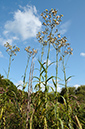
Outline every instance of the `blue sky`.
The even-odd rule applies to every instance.
[[[4,70],[7,71],[8,65],[8,55],[5,50],[4,45],[3,47],[4,43],[8,42],[13,45],[17,44],[16,45],[20,47],[20,51],[17,55],[12,63],[11,68],[9,79],[13,81],[16,84],[22,83],[22,75],[24,74],[27,58],[26,51],[25,53],[24,48],[30,45],[32,49],[33,48],[38,49],[38,53],[35,60],[35,68],[39,66],[37,62],[37,58],[39,58],[40,53],[41,49],[40,45],[37,40],[36,37],[37,32],[43,30],[42,25],[42,19],[40,15],[45,9],[51,10],[49,9],[54,8],[58,10],[58,14],[63,14],[62,22],[59,26],[60,31],[62,35],[67,37],[68,41],[73,49],[73,54],[69,59],[66,72],[67,72],[67,76],[74,75],[69,82],[68,85],[71,86],[85,85],[85,0],[35,0],[24,0],[26,1],[20,0],[13,0],[15,1],[9,0],[1,0],[0,3],[0,73],[6,77]],[[54,66],[52,66],[51,65],[49,74],[52,75],[55,73]],[[51,55],[49,61],[51,62],[53,58],[54,60],[54,55],[53,51],[51,51]],[[38,75],[37,71],[34,71],[34,75]],[[27,78],[28,79],[29,77],[29,71],[28,69]],[[45,60],[45,57],[42,59]],[[61,73],[60,76],[62,77]]]

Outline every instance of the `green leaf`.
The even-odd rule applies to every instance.
[[[39,83],[35,85],[34,89],[40,88],[39,87]]]
[[[65,84],[61,83],[58,84],[60,85],[65,86]]]
[[[44,77],[42,75],[42,79],[44,82]]]
[[[46,74],[46,70],[43,64],[38,60],[39,63],[45,72]]]
[[[56,84],[53,78],[52,81],[55,87],[56,87]]]
[[[62,96],[61,97],[63,100],[66,107],[66,101],[64,97]]]
[[[33,78],[35,78],[39,80],[41,79],[36,76],[33,76]]]
[[[44,70],[42,70],[42,73],[41,71],[40,76],[43,74]]]
[[[77,116],[78,115],[75,115],[75,119],[79,128],[80,129],[82,129],[82,126]]]
[[[54,87],[48,86],[53,90],[51,91],[55,92],[53,88]]]
[[[58,121],[59,120],[61,125],[61,129],[64,129],[63,122],[59,117]]]
[[[27,81],[23,86],[23,91],[25,89],[28,83]]]
[[[54,61],[55,62],[51,62],[48,66],[48,67],[54,63],[56,62]]]
[[[4,108],[2,108],[1,110],[0,117],[0,121],[3,116]]]
[[[70,76],[65,80],[67,81],[72,77],[74,76]]]
[[[55,76],[52,76],[50,77],[45,81],[46,83]]]

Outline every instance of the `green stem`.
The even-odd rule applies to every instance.
[[[66,98],[67,110],[66,108],[67,112],[67,126],[70,126],[68,125],[70,117],[69,114],[69,99],[68,90],[66,77],[66,71],[64,61],[64,56],[63,59],[63,68],[64,76],[65,84],[66,94]]]
[[[10,54],[9,63],[7,76],[7,80],[9,77],[9,75],[11,63],[11,58],[12,56]]]
[[[55,115],[57,127],[58,127],[58,94],[57,90],[58,84],[58,52],[56,50],[56,78],[55,76],[56,85],[55,89],[56,95],[56,114]]]
[[[47,79],[48,67],[48,62],[50,50],[50,42],[48,45],[48,50],[46,63],[46,67],[45,80],[45,120],[44,118],[45,125],[45,129],[47,129],[47,117],[46,119],[47,113],[46,114],[47,108]]]
[[[42,64],[42,60],[44,52],[44,46],[42,47],[41,58],[41,62]],[[40,78],[39,82],[40,80],[39,85],[39,92],[41,88],[40,84],[41,80],[41,76],[40,74]],[[40,72],[41,74],[42,67],[41,65],[40,68]]]
[[[40,104],[40,96],[41,84],[41,76],[43,75],[40,74],[39,79],[39,103],[37,104]],[[41,64],[42,62],[44,51],[44,46],[42,46],[41,59]],[[40,64],[40,73],[41,73],[42,70],[42,66]]]
[[[28,55],[27,65],[26,66],[24,74],[23,83],[24,85],[25,83],[26,74],[28,66],[29,63],[30,55]]]
[[[28,99],[27,110],[27,114],[26,125],[26,129],[29,127],[28,121],[30,121],[30,129],[32,129],[32,120],[33,116],[32,118],[29,113],[30,113],[31,108],[31,104],[32,100],[31,99],[32,89],[32,85],[33,75],[34,65],[33,60],[34,62],[34,54],[32,57],[31,65],[30,69],[29,78],[28,91]]]

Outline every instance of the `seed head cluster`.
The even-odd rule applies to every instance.
[[[16,53],[20,51],[20,48],[15,45],[14,46],[10,45],[7,41],[6,44],[3,45],[7,48],[6,51],[10,56],[14,56],[15,55],[16,57],[17,54]]]
[[[65,53],[62,55],[71,54],[72,54],[73,49],[71,48],[69,43],[67,43],[67,38],[64,36],[63,38],[58,31],[57,26],[60,24],[62,16],[63,16],[62,14],[60,15],[56,14],[59,12],[55,9],[51,9],[49,12],[47,9],[45,11],[41,13],[41,15],[44,21],[42,25],[43,25],[44,31],[38,32],[37,36],[35,37],[38,39],[39,43],[40,43],[45,46],[49,43],[52,44],[55,49],[59,52],[61,52],[61,49],[63,49],[63,53]]]
[[[34,49],[30,50],[30,46],[29,46],[25,48],[25,50],[31,57],[31,55],[35,55],[37,52],[37,50],[33,48]]]

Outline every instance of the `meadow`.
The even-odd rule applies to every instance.
[[[71,76],[66,77],[66,68],[68,60],[69,57],[73,54],[73,50],[68,42],[66,37],[61,35],[58,31],[58,27],[60,24],[62,20],[63,15],[58,15],[56,9],[51,9],[49,12],[46,8],[46,10],[40,14],[43,20],[43,31],[39,32],[36,36],[37,39],[41,45],[42,49],[41,54],[41,58],[37,60],[39,64],[40,67],[38,68],[39,74],[39,76],[35,76],[33,75],[34,67],[34,58],[36,57],[37,51],[37,50],[33,48],[31,50],[31,46],[26,47],[25,50],[27,54],[27,62],[24,73],[23,77],[23,81],[22,90],[19,90],[9,79],[10,70],[12,61],[13,61],[14,57],[20,50],[20,48],[15,45],[11,45],[7,42],[4,46],[6,49],[6,51],[9,55],[9,63],[7,75],[7,78],[4,78],[1,74],[0,77],[0,128],[3,129],[21,129],[74,129],[84,129],[85,127],[85,101],[84,96],[85,90],[85,86],[80,86],[80,87],[76,89],[75,87],[68,87],[68,80],[73,77]],[[49,64],[50,52],[52,46],[55,52],[55,61],[54,61]],[[50,69],[50,66],[54,64],[56,73],[55,75],[49,75],[48,73]],[[60,68],[59,63],[61,63],[62,69],[63,78],[63,83],[59,83],[59,79],[61,82],[61,78],[59,76],[59,70]],[[27,83],[26,78],[26,77],[28,70],[30,60],[31,62],[29,77],[29,81]],[[63,87],[60,93],[58,91],[58,85],[64,86]],[[35,92],[33,92],[33,81],[36,81],[36,85],[34,86],[35,90]],[[48,85],[50,80],[52,81],[53,87]],[[46,59],[45,63],[43,60],[43,56],[46,55]],[[26,87],[28,87],[28,91],[26,92],[24,91]],[[42,84],[45,88],[43,92],[42,90]],[[45,47],[47,49],[47,53],[44,52]],[[53,91],[49,92],[49,87]]]

